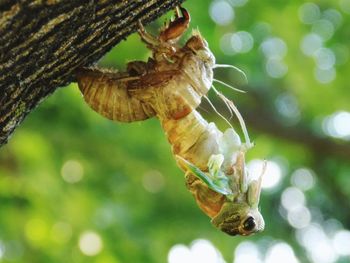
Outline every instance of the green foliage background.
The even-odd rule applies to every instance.
[[[263,259],[267,249],[277,242],[289,243],[300,262],[316,262],[308,248],[302,245],[296,234],[311,225],[317,225],[331,241],[337,231],[350,228],[350,172],[349,159],[350,145],[346,138],[338,139],[328,135],[324,128],[325,118],[339,111],[350,111],[349,70],[350,2],[346,0],[315,1],[322,17],[327,9],[336,10],[341,16],[341,23],[334,27],[334,34],[322,44],[334,52],[336,77],[327,83],[319,83],[314,72],[317,64],[313,58],[304,54],[300,48],[302,38],[313,30],[313,25],[303,23],[300,18],[302,1],[225,1],[231,5],[243,2],[243,6],[234,6],[235,17],[223,26],[216,23],[208,13],[218,1],[203,1],[187,0],[184,5],[192,15],[191,27],[199,29],[208,42],[219,63],[232,64],[244,70],[249,78],[248,85],[236,71],[219,71],[217,77],[247,91],[244,95],[218,86],[237,106],[246,119],[249,132],[256,145],[246,158],[274,160],[281,168],[282,178],[276,187],[264,190],[261,199],[261,208],[267,226],[263,233],[250,237],[230,237],[213,228],[209,220],[199,209],[184,185],[183,174],[176,165],[169,146],[157,119],[131,124],[114,123],[98,115],[86,105],[74,83],[57,91],[32,112],[17,130],[7,145],[0,149],[0,262],[87,262],[106,263],[129,262],[167,262],[168,252],[176,244],[189,245],[195,239],[208,239],[223,256],[226,262],[233,262],[235,248],[241,242],[250,241],[257,245]],[[311,217],[311,224],[297,231],[287,220],[286,211],[280,206],[281,194],[291,183],[291,176],[295,170],[303,167],[311,170],[315,180],[314,188],[304,192]],[[135,33],[115,48],[98,63],[102,66],[122,69],[127,61],[138,59],[146,60],[149,54]],[[266,69],[266,58],[262,50],[262,43],[267,39],[276,37],[283,40],[288,50],[282,61],[289,71],[277,78],[271,77]],[[254,39],[254,46],[246,53],[223,53],[223,35],[239,31],[249,32]],[[96,256],[87,256],[79,249],[79,240],[86,231],[97,233],[103,242],[102,250]],[[203,115],[225,128],[223,123],[209,110]],[[164,21],[164,17],[147,28],[155,34]],[[350,262],[350,256],[336,255],[332,262]],[[76,183],[68,183],[61,174],[66,174],[78,178]],[[224,106],[211,94],[214,103],[221,110]],[[74,166],[63,168],[65,164],[73,162]]]

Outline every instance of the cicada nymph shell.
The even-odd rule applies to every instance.
[[[181,36],[182,32],[187,28],[188,20],[183,20],[184,16],[189,18],[187,11],[182,8],[183,17],[181,17],[182,24],[173,22],[169,24],[181,28],[164,28],[158,38],[151,36],[142,28],[139,32],[143,40],[153,52],[153,56],[146,62],[138,61],[130,62],[127,67],[127,72],[107,72],[97,69],[82,69],[77,72],[78,85],[84,96],[85,101],[97,112],[110,119],[125,122],[143,120],[156,115],[172,119],[179,119],[185,116],[199,106],[202,96],[206,94],[211,87],[213,76],[212,68],[215,63],[215,59],[208,47],[207,43],[198,32],[194,32],[192,36],[182,48],[176,43],[172,43],[174,37]]]
[[[211,218],[214,225],[226,233],[233,235],[247,235],[264,230],[264,221],[258,209],[261,183],[261,177],[257,179],[251,179],[245,167],[244,154],[252,145],[247,134],[243,120],[233,103],[220,94],[219,95],[230,108],[238,116],[246,139],[245,143],[241,142],[240,138],[232,127],[223,132],[218,129],[214,123],[209,123],[195,110],[201,102],[202,97],[206,95],[213,83],[213,68],[223,66],[215,64],[215,58],[209,48],[208,44],[198,31],[194,31],[183,47],[178,44],[178,40],[188,27],[190,20],[190,16],[184,8],[180,7],[177,11],[176,18],[162,29],[158,37],[153,36],[146,32],[140,23],[139,33],[141,38],[152,52],[152,56],[147,62],[135,61],[128,63],[126,72],[115,72],[98,69],[84,68],[77,71],[77,82],[86,102],[97,112],[109,119],[124,122],[140,121],[155,116],[159,118],[179,166],[185,173],[186,185],[195,198],[200,208]]]

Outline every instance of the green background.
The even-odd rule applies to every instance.
[[[350,222],[350,165],[349,74],[350,0],[313,2],[280,0],[252,1],[237,0],[203,1],[188,0],[184,4],[192,16],[191,27],[198,28],[209,44],[219,63],[236,65],[247,74],[248,84],[236,70],[219,70],[215,76],[247,92],[244,94],[232,91],[220,85],[216,85],[228,98],[232,99],[245,119],[251,138],[257,145],[248,153],[247,160],[266,159],[275,169],[270,176],[279,179],[274,187],[263,189],[260,204],[266,223],[265,232],[249,237],[231,237],[213,228],[208,217],[199,210],[184,184],[183,173],[176,165],[169,145],[157,119],[129,124],[115,123],[100,116],[87,106],[74,83],[58,90],[29,115],[7,144],[0,149],[0,262],[86,262],[107,263],[130,262],[326,262],[349,262]],[[150,54],[135,33],[100,60],[99,66],[123,69],[128,61],[137,59],[146,60]],[[205,103],[201,108],[204,117],[223,128],[227,127]],[[175,251],[170,249],[177,244],[188,257],[180,261],[175,261]],[[166,18],[171,17],[171,13],[146,28],[155,34]],[[223,104],[211,92],[209,96],[221,112],[228,117]],[[215,250],[218,259],[200,259],[201,255]],[[89,256],[83,241],[90,241],[91,246],[98,249]],[[233,117],[233,125],[239,126]]]

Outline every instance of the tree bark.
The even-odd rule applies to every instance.
[[[0,146],[6,143],[11,134],[29,112],[57,88],[69,84],[74,78],[74,71],[78,68],[95,62],[119,42],[138,29],[138,21],[145,25],[181,3],[183,0],[39,0],[0,0]]]

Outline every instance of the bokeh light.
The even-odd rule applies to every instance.
[[[288,71],[288,66],[282,61],[278,59],[268,59],[268,60],[265,67],[267,74],[273,78],[281,78],[284,76],[285,76]]]
[[[288,210],[292,210],[297,208],[300,207],[304,206],[306,202],[304,193],[302,191],[295,187],[288,187],[282,192],[281,199],[281,203],[284,208]]]
[[[333,246],[335,250],[339,255],[344,256],[350,256],[350,231],[346,230],[339,230],[334,236],[332,240]]]
[[[288,71],[288,67],[287,65],[283,60],[287,53],[287,46],[285,42],[285,41],[280,38],[276,37],[270,37],[266,39],[261,43],[260,48],[265,56],[266,58],[265,70],[268,75],[273,78],[281,78],[286,75]]]
[[[100,235],[93,231],[87,231],[83,233],[82,233],[79,238],[79,247],[82,253],[88,256],[94,256],[100,253],[103,248],[103,244]]]
[[[282,170],[280,166],[277,162],[271,161],[266,161],[266,170],[263,176],[262,183],[262,188],[266,188],[267,189],[276,187],[280,181],[282,177]],[[259,160],[251,160],[247,165],[251,178],[257,178],[262,174],[263,168],[265,164],[265,161]]]
[[[331,69],[335,64],[336,60],[335,61],[335,56],[334,52],[330,49],[326,48],[319,48],[314,54],[315,60],[318,68],[325,70]]]
[[[234,18],[235,15],[234,10],[228,2],[221,0],[220,0],[212,2],[209,11],[210,16],[215,23],[222,26],[230,24]]]
[[[282,192],[281,199],[281,203],[283,208],[287,210],[287,218],[288,222],[292,227],[297,228],[303,228],[309,225],[311,221],[311,213],[306,206],[306,199],[304,194],[299,188],[295,187],[288,187]]]
[[[309,2],[304,4],[299,8],[299,18],[303,23],[307,24],[311,24],[318,20],[320,18],[320,14],[321,14],[319,6],[314,3]]]
[[[301,113],[299,107],[297,98],[293,95],[289,93],[282,93],[276,98],[275,103],[277,111],[284,117],[286,118],[286,123],[293,124],[294,124],[299,121]]]
[[[316,80],[320,83],[325,84],[327,84],[333,81],[336,77],[336,72],[334,68],[324,69],[322,69],[318,67],[316,67],[314,71],[314,75]]]
[[[142,184],[146,191],[150,192],[151,193],[157,193],[161,191],[164,187],[165,183],[165,179],[163,175],[163,174],[158,171],[154,170],[153,170],[146,172],[143,176],[142,180]]]
[[[288,219],[288,223],[293,227],[297,229],[302,229],[308,226],[311,222],[312,217],[311,214],[310,210],[305,206],[298,206],[288,210],[287,219]]]
[[[76,183],[80,181],[83,178],[84,172],[82,164],[79,161],[75,160],[67,160],[63,165],[61,169],[61,173],[63,180],[69,183]]]
[[[331,263],[335,262],[337,260],[338,256],[334,250],[332,246],[332,242],[326,234],[321,226],[317,224],[311,224],[305,228],[298,230],[297,235],[299,242],[304,246],[308,253],[308,256],[312,262]]]
[[[267,252],[267,254],[264,262],[267,263],[282,263],[280,262],[287,263],[298,263],[299,261],[295,256],[294,252],[291,246],[288,244],[284,242],[278,242],[270,247]]]
[[[301,42],[300,47],[303,53],[308,56],[313,56],[315,52],[321,48],[323,44],[323,41],[321,37],[317,34],[313,33],[309,33],[303,37]]]
[[[254,263],[262,263],[261,257],[258,246],[254,243],[249,241],[242,241],[236,248],[234,254],[234,263],[247,263],[245,262]]]
[[[44,244],[47,239],[48,235],[48,225],[43,219],[39,218],[33,218],[27,222],[25,231],[27,239],[34,245]]]
[[[335,31],[334,25],[328,20],[324,19],[320,19],[313,24],[312,28],[312,32],[318,35],[325,40],[329,40],[333,35]]]
[[[244,31],[240,31],[235,33],[234,33],[231,38],[231,45],[233,50],[238,53],[246,53],[250,51],[253,47],[254,40],[252,36],[249,32]]]
[[[170,250],[168,254],[168,263],[187,263],[192,262],[196,259],[193,259],[190,249],[184,245],[178,244],[179,245],[174,245]]]
[[[261,49],[266,57],[269,59],[274,59],[278,60],[282,59],[286,56],[287,52],[287,46],[285,42],[285,41],[280,38],[276,37],[272,37],[274,38],[268,38],[263,41],[261,45]]]
[[[254,43],[254,39],[252,35],[248,32],[244,31],[238,31],[240,32],[232,33],[228,33],[223,35],[220,40],[220,45],[221,49],[225,54],[229,55],[233,55],[239,53],[246,53],[250,51],[253,47]]]
[[[302,190],[302,191],[306,191],[311,189],[315,186],[314,172],[307,168],[299,168],[292,173],[291,178],[291,184],[296,187]]]
[[[334,9],[328,9],[323,12],[323,17],[332,23],[335,28],[337,28],[341,26],[343,21],[343,19],[342,15],[338,10]]]
[[[333,137],[348,140],[350,139],[350,112],[343,111],[339,111],[325,118],[323,122],[323,129],[326,134]]]
[[[200,239],[192,242],[191,247],[191,252],[195,261],[206,263],[224,263],[224,261],[221,254],[214,246],[210,241],[202,239]]]
[[[208,263],[225,263],[225,262],[221,254],[214,246],[210,241],[202,239],[198,239],[193,241],[189,247],[182,244],[177,244],[173,246],[170,250],[168,254],[168,263],[191,263],[195,262]]]

